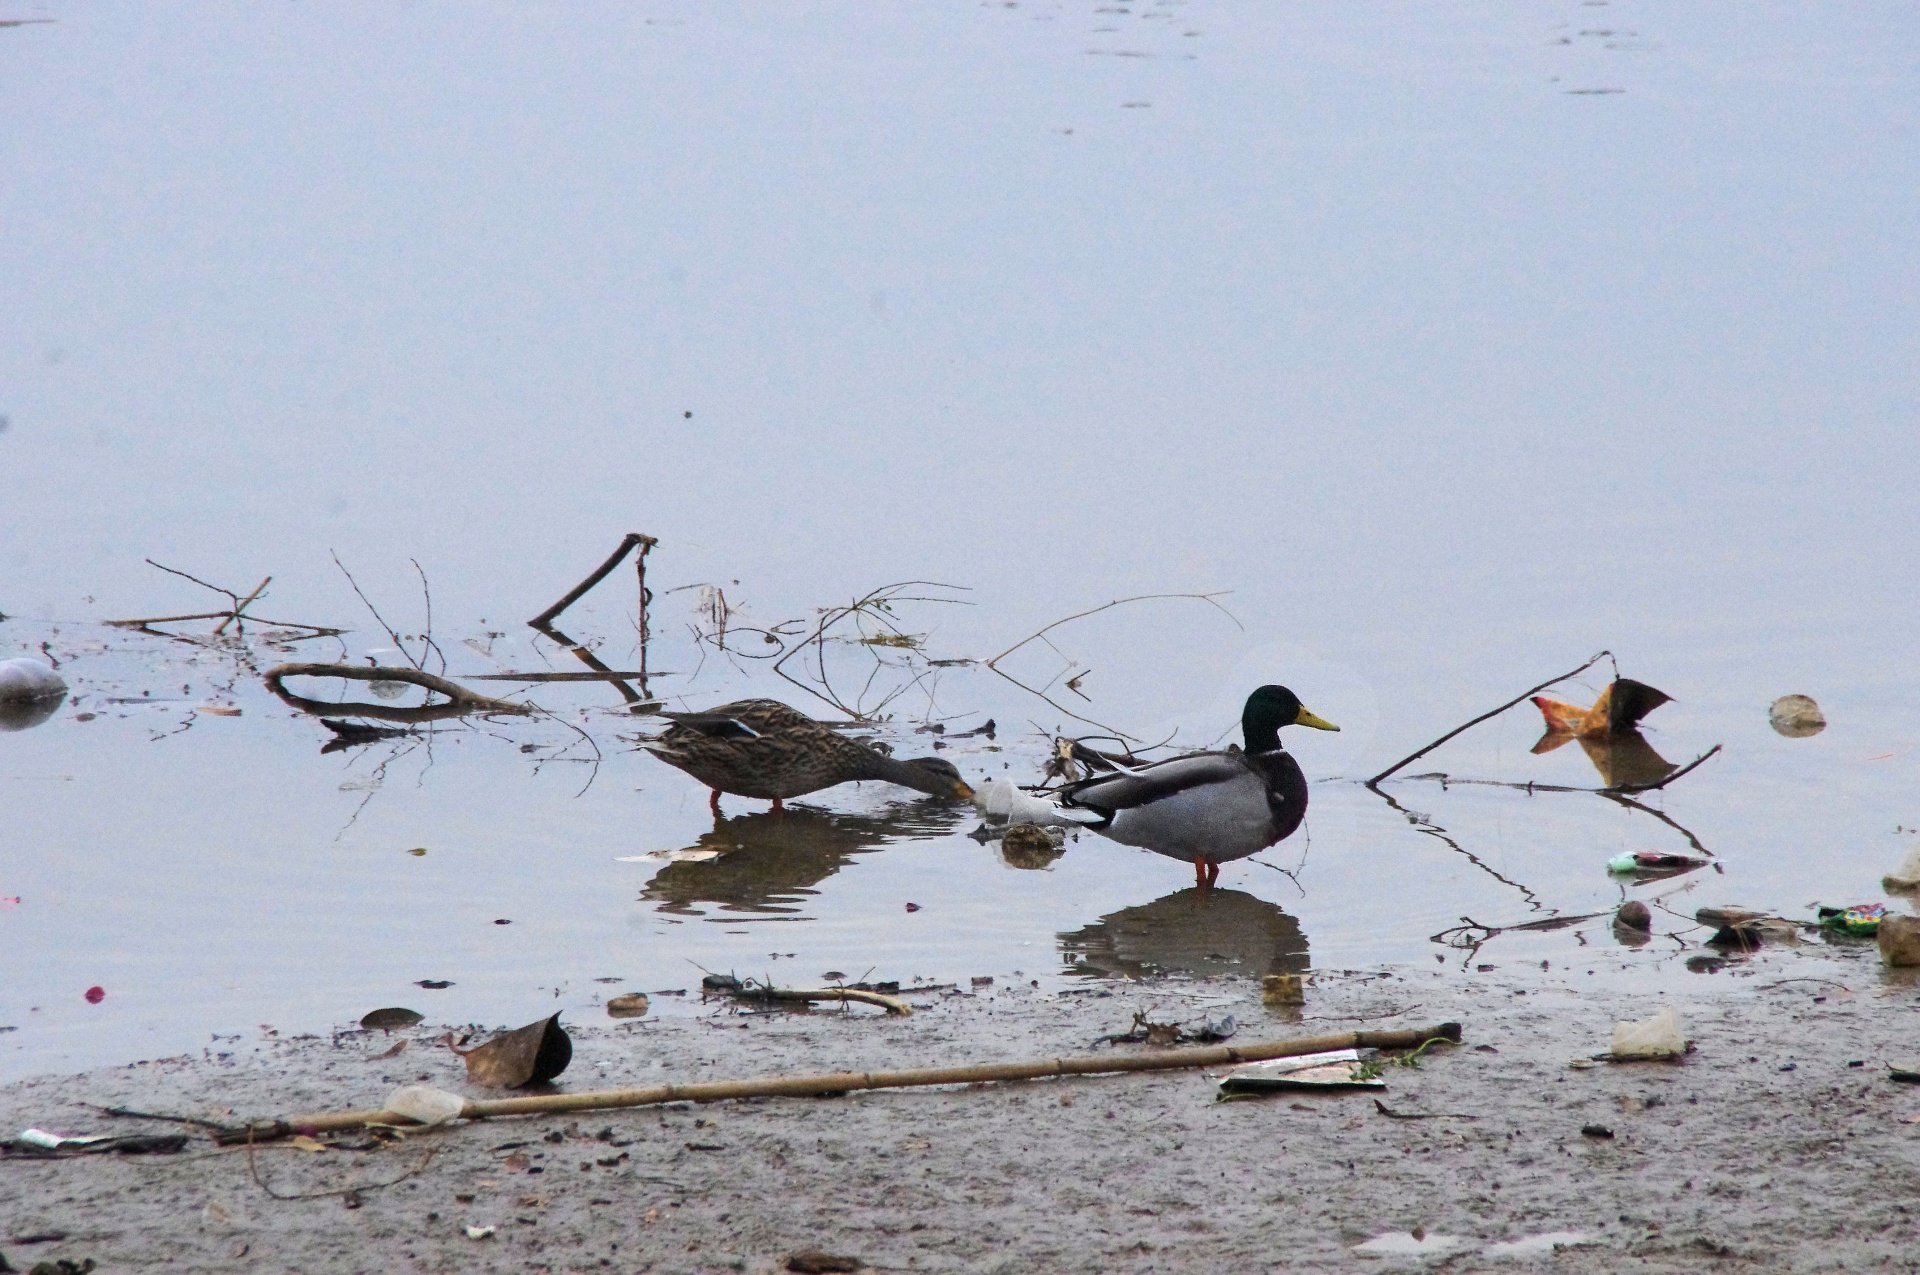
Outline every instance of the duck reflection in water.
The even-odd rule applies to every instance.
[[[1308,941],[1296,919],[1274,904],[1240,890],[1196,886],[1111,914],[1076,932],[1058,935],[1068,971],[1103,977],[1144,978],[1171,974],[1263,976],[1272,973],[1305,973],[1311,968]]]
[[[702,834],[690,850],[719,852],[716,858],[670,862],[643,889],[640,898],[659,902],[662,913],[698,916],[706,914],[699,904],[713,904],[725,912],[788,914],[799,912],[818,884],[863,854],[874,852],[894,843],[938,837],[952,832],[964,816],[961,811],[933,802],[914,802],[871,816],[837,814],[802,805],[788,805],[782,813],[767,812],[716,818],[713,831]]]

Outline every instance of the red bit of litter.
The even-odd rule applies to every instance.
[[[21,901],[20,896],[9,896],[7,897],[0,897],[0,908],[10,908],[18,906]]]
[[[909,901],[905,906],[905,910],[910,913],[921,910],[920,905]]]
[[[85,1000],[90,1004],[99,1004],[104,1000],[106,993],[104,988],[98,985],[88,988],[85,994]]]

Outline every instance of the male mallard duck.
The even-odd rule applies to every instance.
[[[661,713],[674,724],[645,749],[712,788],[711,808],[717,815],[721,793],[772,799],[775,811],[781,809],[783,800],[847,782],[872,779],[903,785],[941,798],[970,800],[972,791],[952,764],[940,758],[893,759],[868,744],[860,743],[776,700],[752,699],[725,704],[703,713]]]
[[[1324,730],[1340,729],[1308,711],[1290,689],[1267,684],[1250,694],[1242,713],[1244,748],[1194,754],[1118,774],[1088,779],[1068,786],[1058,795],[1062,806],[1090,810],[1103,818],[1090,826],[1115,840],[1194,863],[1197,885],[1210,886],[1218,879],[1219,863],[1247,857],[1289,836],[1301,824],[1308,802],[1308,786],[1298,763],[1281,748],[1277,731],[1284,725],[1302,725]]]

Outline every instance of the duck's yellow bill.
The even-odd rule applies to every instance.
[[[1294,724],[1327,731],[1339,731],[1340,727],[1325,720],[1310,712],[1303,705],[1294,720]]]

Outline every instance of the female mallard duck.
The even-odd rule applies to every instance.
[[[674,724],[645,750],[691,775],[712,789],[711,808],[718,815],[721,793],[772,799],[775,811],[781,809],[783,800],[847,782],[872,779],[895,783],[943,798],[970,800],[972,791],[952,764],[936,757],[897,760],[779,702],[766,699],[751,699],[725,704],[703,713],[661,713]]]
[[[1297,762],[1281,748],[1277,731],[1284,725],[1301,725],[1323,730],[1340,729],[1308,711],[1290,689],[1267,684],[1254,691],[1244,704],[1242,725],[1245,748],[1193,754],[1119,774],[1095,777],[1070,785],[1058,795],[1062,806],[1089,810],[1102,818],[1089,826],[1114,840],[1194,863],[1198,885],[1210,886],[1217,881],[1220,863],[1247,857],[1291,835],[1302,821],[1308,804],[1308,785]]]

